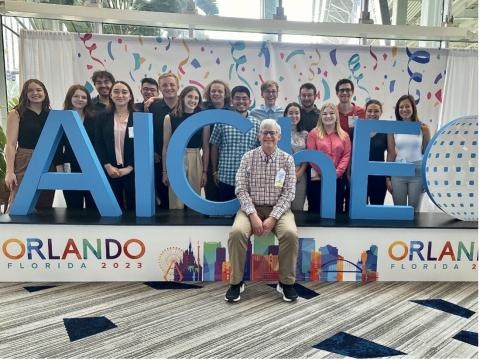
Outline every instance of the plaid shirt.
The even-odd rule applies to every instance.
[[[219,154],[218,175],[219,181],[228,185],[235,186],[235,176],[242,157],[246,152],[259,146],[258,135],[260,124],[259,120],[251,116],[247,116],[247,119],[251,122],[253,126],[247,133],[243,134],[239,130],[232,126],[225,124],[217,123],[215,125],[210,138],[210,143],[219,147]]]
[[[242,158],[240,166],[236,175],[236,182],[235,193],[239,200],[241,205],[241,209],[248,215],[256,212],[255,206],[273,206],[270,216],[278,220],[290,207],[291,202],[295,196],[296,181],[295,168],[293,157],[285,152],[277,148],[275,152],[269,156],[264,153],[261,147],[259,147],[246,153]],[[285,170],[285,177],[282,186],[275,187],[275,182],[276,176],[280,169]]]
[[[277,120],[279,117],[283,117],[284,110],[282,107],[274,106],[272,108],[264,106],[266,105],[261,103],[260,107],[256,108],[251,111],[251,116],[255,117],[260,120],[269,119],[273,119]]]

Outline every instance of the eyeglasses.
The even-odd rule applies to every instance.
[[[277,133],[277,131],[274,131],[264,130],[260,133],[264,136],[275,136]]]
[[[264,93],[267,94],[271,94],[273,95],[278,93],[276,92],[278,91],[274,90],[269,91],[271,90],[265,90]]]
[[[159,91],[155,88],[149,88],[146,87],[142,88],[142,91],[145,92],[155,92]]]
[[[341,93],[347,93],[352,92],[352,89],[348,88],[343,88],[345,89],[339,89],[338,92]]]

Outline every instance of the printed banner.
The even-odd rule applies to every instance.
[[[26,281],[39,282],[62,281],[228,281],[230,268],[226,239],[231,227],[126,226],[16,225],[3,223],[0,241],[0,281]],[[478,246],[476,229],[409,229],[387,228],[306,228],[299,228],[299,249],[296,272],[298,281],[477,281]],[[244,279],[250,281],[278,281],[278,243],[272,234],[261,237],[252,237],[248,246]]]
[[[394,118],[394,105],[401,95],[408,93],[413,95],[418,105],[420,118],[429,125],[432,131],[436,130],[443,95],[442,91],[446,71],[447,53],[446,49],[415,49],[390,47],[331,45],[208,40],[193,40],[152,37],[86,34],[79,34],[76,41],[76,59],[83,75],[81,82],[90,79],[95,70],[107,70],[113,73],[116,79],[127,81],[135,92],[136,100],[140,101],[140,82],[143,77],[152,77],[157,79],[160,74],[171,71],[180,77],[181,86],[194,85],[201,89],[214,79],[224,80],[232,87],[239,85],[247,86],[251,90],[253,101],[252,108],[263,103],[260,92],[260,85],[267,80],[276,80],[280,87],[277,105],[283,106],[298,99],[299,88],[302,83],[311,82],[317,87],[317,107],[327,101],[338,102],[334,86],[340,78],[351,78],[355,87],[353,101],[362,106],[372,97],[384,103],[384,118]],[[85,83],[89,90],[93,91],[94,87],[90,80]]]

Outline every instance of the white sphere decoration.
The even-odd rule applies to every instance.
[[[478,221],[478,215],[478,125],[478,116],[467,116],[453,120],[440,129],[432,138],[425,152],[423,160],[423,174],[427,192],[432,201],[444,212],[458,219],[466,221]]]

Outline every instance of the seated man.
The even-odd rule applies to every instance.
[[[261,235],[274,231],[279,241],[279,282],[276,290],[283,294],[284,301],[295,301],[298,296],[294,288],[298,247],[298,236],[294,216],[290,209],[290,204],[295,196],[296,175],[293,157],[279,149],[277,145],[281,135],[281,128],[274,119],[265,119],[260,123],[259,139],[261,146],[246,153],[242,158],[241,163],[236,175],[235,188],[235,193],[241,203],[241,209],[237,212],[228,241],[228,248],[231,267],[230,280],[230,287],[225,296],[226,301],[235,302],[240,300],[240,294],[246,289],[243,279],[248,239],[252,234]]]

